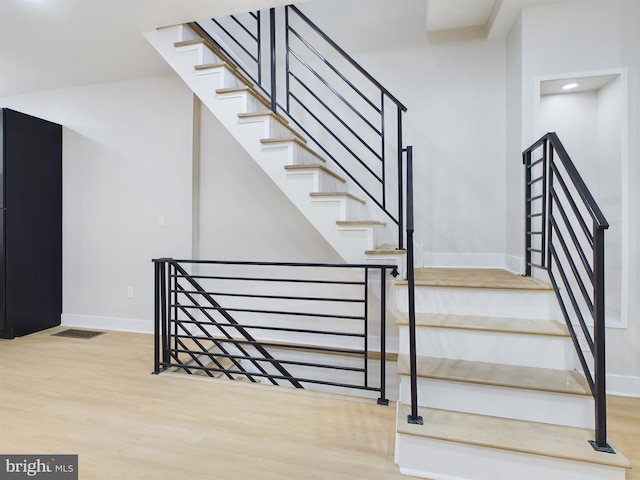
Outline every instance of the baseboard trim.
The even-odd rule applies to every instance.
[[[607,386],[607,395],[640,398],[640,376],[628,376],[611,374],[607,374],[606,378]]]
[[[525,263],[526,263],[524,258],[512,255],[505,255],[505,269],[513,273],[518,274],[523,274],[525,271]]]
[[[153,322],[149,320],[111,317],[74,314],[62,314],[61,319],[62,326],[108,330],[153,334]]]

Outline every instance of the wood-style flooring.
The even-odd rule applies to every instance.
[[[79,479],[191,479],[402,479],[393,460],[395,420],[395,406],[382,407],[370,400],[263,386],[177,374],[152,375],[152,336],[112,331],[89,340],[51,336],[62,327],[17,339],[0,341],[0,454],[79,454]],[[640,399],[611,398],[609,422],[611,440],[637,467],[627,474],[627,480],[640,480]]]
[[[89,340],[55,337],[48,331],[9,341],[0,341],[0,454],[79,454],[79,478],[84,480],[267,479],[403,479],[393,461],[395,406],[378,406],[375,401],[261,386],[240,382],[174,374],[152,375],[152,336],[112,331]]]

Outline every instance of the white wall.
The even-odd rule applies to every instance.
[[[540,121],[541,127],[540,132],[546,132],[553,131],[557,132],[566,149],[579,165],[576,165],[588,186],[594,185],[597,181],[598,160],[599,156],[598,127],[598,97],[597,92],[590,91],[570,94],[546,95],[540,98]]]
[[[605,247],[606,317],[608,325],[627,326],[626,306],[622,302],[628,302],[628,291],[622,289],[628,282],[628,243],[621,240],[627,237],[628,218],[622,213],[622,205],[628,196],[622,177],[623,164],[629,160],[622,157],[623,125],[623,107],[627,102],[621,91],[624,82],[619,75],[597,91],[546,95],[540,98],[540,131],[557,133],[604,214],[610,226],[605,235],[606,242]]]
[[[191,224],[191,92],[175,77],[171,75],[146,79],[48,91],[1,99],[1,105],[63,124],[63,319],[66,323],[118,328],[127,323],[134,329],[150,329],[153,301],[152,258],[160,256],[189,256]],[[159,215],[165,216],[165,227],[159,228],[156,223]],[[133,298],[127,298],[128,286],[133,287]]]
[[[261,261],[274,261],[342,263],[339,256],[309,222],[270,179],[207,108],[202,106],[201,120],[200,197],[200,257],[206,259]]]
[[[507,103],[506,108],[507,122],[506,131],[507,135],[506,144],[506,220],[508,226],[505,241],[509,269],[516,272],[524,273],[524,262],[523,258],[524,244],[523,236],[524,228],[524,173],[521,160],[522,144],[522,98],[524,86],[522,76],[523,52],[522,45],[523,37],[522,16],[518,16],[507,37]]]
[[[640,253],[637,248],[638,220],[640,216],[640,207],[637,192],[640,181],[638,166],[639,160],[638,140],[640,103],[640,84],[638,75],[640,58],[640,4],[632,0],[618,0],[610,2],[565,2],[529,8],[523,10],[521,51],[522,65],[522,95],[520,105],[514,105],[510,98],[509,111],[522,110],[522,130],[521,147],[526,147],[536,139],[536,104],[538,97],[536,86],[540,78],[580,73],[627,69],[628,75],[628,141],[620,147],[628,156],[628,170],[624,178],[629,195],[622,208],[628,212],[629,269],[628,288],[630,295],[628,307],[629,326],[624,329],[608,329],[608,370],[610,374],[609,387],[612,391],[640,394],[640,328],[639,324],[640,298],[633,293],[640,290],[637,271],[640,266]],[[509,238],[508,251],[517,251],[523,235],[518,238]],[[520,193],[514,190],[509,192],[508,203],[521,203]],[[515,172],[510,173],[509,183],[515,180]],[[510,45],[517,49],[517,41],[511,41]]]
[[[63,217],[63,324],[151,332],[153,313],[153,257],[192,258],[199,248],[200,258],[250,260],[339,262],[339,257],[301,214],[292,205],[205,108],[201,114],[200,149],[199,177],[192,179],[193,111],[193,94],[176,75],[171,75],[43,92],[0,99],[1,105],[62,124],[64,128]],[[200,227],[197,238],[192,238],[193,227]],[[134,297],[127,297],[128,287],[133,287]],[[164,218],[164,227],[158,226],[159,216]],[[193,204],[194,191],[200,195]]]
[[[409,108],[405,118],[405,142],[414,146],[416,241],[423,245],[425,265],[500,267],[506,266],[506,184],[505,180],[506,144],[506,44],[504,40],[489,41],[471,38],[460,41],[437,41],[429,38],[425,32],[426,2],[417,1],[425,8],[423,14],[404,17],[402,23],[396,21],[402,10],[397,2],[357,0],[350,2],[345,16],[337,18],[332,14],[345,8],[340,0],[307,3],[300,7],[365,68]],[[369,9],[383,12],[395,31],[384,31],[385,25],[372,24],[367,27]],[[359,30],[369,35],[352,36],[346,23],[357,22]],[[415,12],[417,0],[411,0]]]

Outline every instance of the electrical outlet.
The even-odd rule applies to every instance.
[[[127,297],[129,298],[133,298],[134,296],[134,287],[132,286],[128,286],[127,289]]]

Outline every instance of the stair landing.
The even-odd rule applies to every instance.
[[[462,288],[485,288],[518,289],[548,290],[552,289],[551,285],[536,278],[523,276],[512,273],[505,270],[497,269],[457,268],[419,268],[414,270],[415,279],[416,285],[423,286],[457,287]]]

